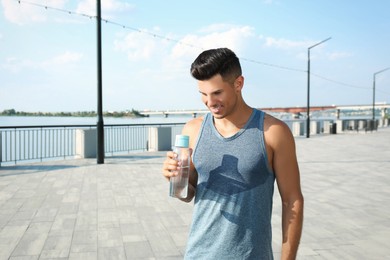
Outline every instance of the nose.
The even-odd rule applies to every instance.
[[[215,99],[211,96],[213,95],[210,95],[206,97],[205,100],[205,104],[208,106],[213,106],[215,102]]]

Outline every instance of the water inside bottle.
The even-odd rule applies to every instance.
[[[178,198],[186,198],[188,192],[189,166],[179,167],[179,173],[176,177],[171,177],[170,182],[170,196]]]

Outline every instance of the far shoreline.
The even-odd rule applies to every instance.
[[[18,117],[18,116],[22,117],[26,116],[33,117],[96,117],[97,113],[94,111],[89,111],[67,112],[31,112],[17,111],[13,109],[9,109],[2,112],[0,112],[0,116],[14,116]],[[103,117],[124,118],[135,118],[150,117],[147,115],[142,115],[139,111],[132,109],[131,111],[127,110],[128,111],[112,111],[114,112],[109,111],[103,112]]]

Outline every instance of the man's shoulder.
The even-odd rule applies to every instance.
[[[270,128],[273,127],[287,127],[287,125],[281,120],[269,114],[265,113],[264,114],[264,128],[265,130]]]
[[[204,117],[206,116],[202,116],[200,117],[199,117],[192,119],[186,123],[185,127],[193,128],[200,127],[202,124],[204,120]]]
[[[264,121],[264,134],[266,139],[269,143],[273,143],[291,139],[292,136],[291,131],[289,127],[286,123],[281,120],[274,117],[268,114],[265,114]]]
[[[195,140],[199,133],[201,127],[204,120],[204,116],[202,116],[193,119],[187,122],[184,127],[182,132],[184,133],[182,134],[188,135],[190,136],[190,140]]]

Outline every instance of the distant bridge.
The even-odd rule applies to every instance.
[[[196,117],[198,115],[202,115],[207,113],[208,111],[207,109],[203,109],[193,110],[189,109],[191,110],[166,110],[144,111],[140,111],[139,110],[140,114],[147,116],[156,115],[161,115],[165,117],[168,117],[168,115],[191,115],[194,117]]]
[[[206,109],[188,109],[186,110],[150,110],[140,111],[141,114],[146,116],[155,115],[161,115],[167,117],[170,115],[191,115],[196,118],[199,115],[207,114],[208,110]],[[370,105],[344,105],[338,106],[334,105],[326,106],[311,106],[310,109],[311,112],[316,111],[335,110],[337,111],[350,110],[368,110],[372,109],[372,104]],[[302,113],[307,111],[307,107],[298,106],[296,107],[272,107],[258,108],[261,110],[271,112],[282,112],[286,113],[297,114]],[[383,111],[390,108],[390,104],[379,103],[375,105],[375,109],[379,109]]]
[[[275,112],[282,112],[296,114],[300,113],[305,112],[307,111],[307,107],[270,107],[266,108],[259,108],[264,111]],[[311,108],[310,106],[310,111],[315,111],[334,110],[338,108],[335,106],[312,106]]]

